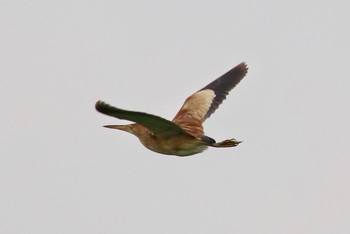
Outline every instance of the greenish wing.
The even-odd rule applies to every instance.
[[[141,112],[123,110],[112,106],[108,104],[101,101],[98,101],[95,106],[96,110],[101,113],[114,117],[121,119],[128,120],[139,124],[145,127],[155,134],[159,135],[168,136],[182,134],[191,135],[174,123],[158,116],[153,115]]]

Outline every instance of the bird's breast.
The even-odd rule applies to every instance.
[[[208,147],[201,140],[191,136],[180,134],[176,136],[167,137],[154,135],[150,133],[144,136],[146,137],[139,137],[142,144],[147,148],[158,153],[169,155],[187,156],[199,153],[204,151]]]

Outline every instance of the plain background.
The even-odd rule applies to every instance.
[[[345,233],[350,233],[350,145],[349,71],[350,63],[350,5],[349,1],[253,1],[22,1],[0,0],[0,96],[1,111],[0,184],[0,233],[12,234],[25,233],[100,233]],[[95,102],[100,99],[121,108],[148,112],[172,119],[187,96],[198,90],[242,61],[246,61],[249,67],[249,74],[231,93],[215,114],[205,122],[206,134],[220,141],[232,137],[244,141],[239,147],[228,149],[210,149],[201,154],[184,158],[161,155],[145,149],[133,135],[102,128],[106,124],[122,124],[127,122],[101,115],[94,110]]]

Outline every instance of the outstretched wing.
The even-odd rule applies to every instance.
[[[181,134],[191,135],[174,123],[158,116],[153,115],[141,112],[129,111],[117,108],[110,105],[101,101],[97,101],[95,107],[97,111],[104,114],[121,119],[128,120],[139,124],[145,127],[155,134],[165,136],[169,136]]]
[[[242,62],[242,63],[238,65],[217,79],[200,90],[200,91],[205,90],[213,90],[215,94],[215,96],[213,100],[209,109],[205,115],[203,121],[208,118],[213,114],[226,97],[231,90],[243,79],[246,74],[248,70],[246,63]]]
[[[211,116],[223,101],[231,90],[241,81],[246,74],[248,70],[246,63],[242,62],[242,63],[238,65],[200,90],[189,97],[186,100],[182,107],[173,120],[174,122],[187,131],[197,136],[203,134],[203,129],[202,124],[205,120]]]

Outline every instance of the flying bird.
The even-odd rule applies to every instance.
[[[215,112],[231,90],[244,78],[248,70],[246,63],[243,62],[232,69],[203,88],[193,94],[186,99],[183,105],[172,121],[167,120],[158,116],[140,112],[124,110],[119,108],[114,107],[102,101],[97,101],[95,107],[98,112],[114,117],[134,122],[133,124],[123,125],[107,125],[103,127],[114,129],[122,130],[130,133],[138,137],[142,144],[147,148],[155,152],[168,155],[184,156],[188,156],[202,152],[209,147],[235,147],[241,142],[234,139],[230,139],[218,142],[204,134],[203,122]]]

